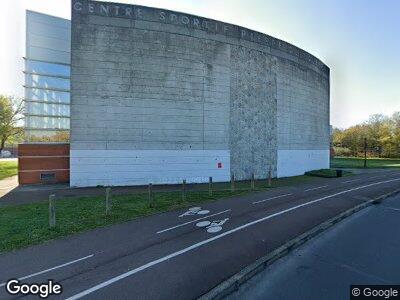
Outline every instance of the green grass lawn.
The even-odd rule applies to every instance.
[[[56,200],[56,227],[51,229],[48,224],[48,201],[29,204],[0,206],[0,252],[13,250],[68,235],[96,228],[118,223],[153,214],[191,206],[231,196],[266,190],[270,188],[265,180],[255,181],[255,191],[250,191],[250,181],[236,182],[234,192],[230,192],[230,183],[213,183],[213,194],[209,197],[207,184],[192,187],[186,193],[186,198],[183,202],[181,191],[155,192],[153,205],[149,206],[148,193],[138,193],[127,195],[112,196],[112,206],[111,213],[106,216],[105,211],[105,196],[77,197],[70,197]],[[274,180],[272,186],[273,187],[294,185],[317,180],[308,176],[299,176]]]
[[[350,158],[344,157],[336,157],[331,160],[331,168],[363,168],[364,166],[364,160],[363,158],[359,158],[351,157]],[[400,159],[394,159],[368,158],[367,161],[367,168],[400,168]]]
[[[17,161],[0,161],[0,180],[8,177],[13,176],[18,174],[18,166]]]
[[[150,215],[158,212],[162,212],[199,204],[206,201],[211,201],[230,196],[243,194],[249,190],[239,190],[234,192],[228,191],[215,191],[212,196],[209,196],[208,191],[193,191],[187,192],[185,201],[182,201],[182,196],[181,192],[158,192],[154,194],[154,201],[152,207],[150,206],[147,193],[116,196],[112,197],[112,208],[110,214],[106,216],[105,211],[105,198],[100,196],[94,197],[68,198],[56,200],[56,227],[52,229],[49,228],[48,221],[48,201],[36,203],[0,207],[1,222],[0,231],[0,252],[8,251],[43,242],[52,239],[80,232],[98,227],[119,223],[140,217]]]

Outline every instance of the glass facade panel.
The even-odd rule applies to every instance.
[[[28,128],[49,129],[69,129],[69,118],[46,117],[45,117],[30,116],[27,120],[27,124],[26,124]]]
[[[70,114],[70,106],[68,105],[52,104],[47,103],[29,102],[27,100],[26,105],[26,114],[29,115],[37,115],[58,116],[67,116],[67,118]]]
[[[61,78],[51,77],[34,74],[26,74],[26,85],[32,87],[38,87],[42,88],[51,89],[53,88],[58,89],[69,90],[70,88],[70,80]]]
[[[29,133],[31,134],[31,142],[68,142],[69,140],[69,130],[65,130],[61,129],[56,131],[51,131],[47,129],[42,130],[40,129],[29,129]]]
[[[70,21],[43,14],[27,11],[26,16],[27,25],[24,72],[25,72],[25,118],[26,136],[28,141],[47,141],[54,137],[54,141],[59,140],[65,140],[65,135],[69,133],[70,117],[70,75],[71,71],[70,62]]]
[[[69,104],[70,102],[70,93],[68,92],[55,91],[31,88],[26,88],[26,96],[25,96],[27,100],[47,101],[50,102],[57,102],[65,104]]]
[[[26,60],[26,71],[30,73],[36,73],[50,75],[60,76],[64,76],[69,77],[70,75],[70,66],[52,63],[49,63],[37,61]]]

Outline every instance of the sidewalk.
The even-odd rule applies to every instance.
[[[370,207],[348,218],[278,261],[240,287],[236,293],[232,295],[227,299],[297,299],[301,300],[326,299],[350,299],[350,284],[400,284],[400,195],[387,199],[381,204]]]
[[[6,192],[0,192],[0,205],[16,205],[30,203],[47,200],[50,194],[56,194],[57,197],[62,197],[103,196],[105,195],[105,187],[93,187],[75,188],[71,187],[67,184],[49,184],[45,185],[31,185],[15,186]],[[273,188],[284,186],[288,187],[299,184],[323,182],[329,181],[329,179],[316,177],[309,177],[305,176],[301,178],[291,178],[273,179]],[[120,195],[136,193],[148,193],[148,185],[143,186],[122,186],[112,187],[112,195]],[[153,192],[178,191],[182,191],[182,184],[161,185],[153,185]],[[196,184],[191,184],[187,183],[185,187],[187,191],[208,191],[208,183]],[[230,182],[214,182],[212,185],[214,191],[221,190],[230,190],[231,185]],[[237,190],[250,188],[250,181],[235,181],[235,188]],[[255,187],[263,187],[264,190],[267,186],[267,180],[255,180]]]
[[[49,194],[56,194],[57,197],[103,196],[105,195],[105,187],[95,187],[75,188],[69,187],[69,184],[48,184],[44,185],[32,185],[14,186],[8,190],[0,190],[0,205],[16,205],[48,200]],[[280,187],[294,187],[301,184],[333,183],[337,178],[327,178],[307,176],[301,177],[293,177],[273,179],[272,184],[273,188]],[[148,193],[148,186],[128,186],[112,187],[112,195],[120,195],[136,193]],[[354,175],[359,176],[367,176],[370,174],[379,174],[398,171],[399,170],[381,169],[368,169],[364,170],[355,170]],[[152,190],[156,192],[167,191],[179,191],[183,188],[181,184],[173,184],[169,185],[154,185]],[[185,185],[187,190],[208,190],[208,183],[198,184],[188,184]],[[213,182],[213,190],[230,190],[230,182]],[[250,181],[238,181],[234,183],[236,189],[248,189],[250,186]],[[256,188],[261,185],[267,187],[267,179],[255,181]]]
[[[0,161],[18,161],[18,158],[12,157],[10,158],[0,158]]]
[[[13,190],[18,187],[18,176],[16,175],[14,176],[13,176],[0,180],[0,198],[7,194]]]

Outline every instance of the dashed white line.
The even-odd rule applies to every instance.
[[[157,259],[139,267],[126,272],[119,275],[101,283],[83,291],[68,298],[65,300],[72,300],[79,299],[94,292],[110,285],[121,280],[165,261],[193,250],[211,242],[251,226],[272,218],[300,208],[343,194],[368,187],[381,184],[400,180],[400,178],[395,178],[397,179],[393,179],[370,184],[346,190],[333,194],[304,203],[270,215],[264,217],[253,221],[232,229],[213,237],[194,244],[178,251]]]
[[[383,206],[384,208],[396,211],[400,211],[400,209],[399,208],[395,208],[391,207]]]
[[[22,277],[18,278],[18,280],[22,280],[30,278],[41,274],[45,273],[61,268],[75,263],[92,257],[95,255],[93,254],[86,256],[60,265],[54,267],[41,271]],[[4,283],[0,283],[0,287],[5,286],[6,284],[6,282],[2,282]]]
[[[253,204],[255,204],[265,202],[270,200],[279,198],[292,195],[292,193],[287,194],[279,195],[277,196],[265,199],[258,201],[253,202]]]
[[[199,218],[194,220],[179,224],[175,226],[162,230],[158,231],[157,234],[161,233],[178,228],[192,223],[200,220],[204,219],[221,214],[231,211],[231,209],[228,209],[214,214],[208,215],[204,217]]]
[[[304,192],[311,191],[323,188],[328,187],[328,185],[323,185],[325,186],[321,186],[317,187],[304,190]]]
[[[350,180],[342,182],[343,183],[349,183],[361,180],[362,179],[352,179],[354,180]]]

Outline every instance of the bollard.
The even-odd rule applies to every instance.
[[[183,180],[182,183],[182,201],[183,203],[186,199],[186,180]]]
[[[107,216],[110,212],[111,210],[110,195],[111,189],[112,188],[108,187],[106,189],[105,201],[106,207],[106,214]]]
[[[364,168],[368,167],[367,166],[367,138],[364,138]]]
[[[255,178],[254,173],[252,173],[251,178],[251,190],[254,190],[255,188]]]
[[[52,228],[56,226],[56,215],[55,200],[55,196],[56,195],[53,194],[49,195],[49,224],[50,228]]]
[[[212,196],[213,193],[212,189],[212,185],[213,181],[212,182],[212,177],[209,177],[209,196]]]
[[[149,203],[149,207],[153,207],[153,194],[152,187],[152,183],[149,183],[148,186],[148,195]]]
[[[231,192],[234,192],[235,190],[235,180],[234,182],[235,178],[234,180],[234,174],[231,174]]]
[[[271,167],[270,166],[268,173],[268,186],[271,187],[272,185],[272,177],[271,179],[272,175]]]

